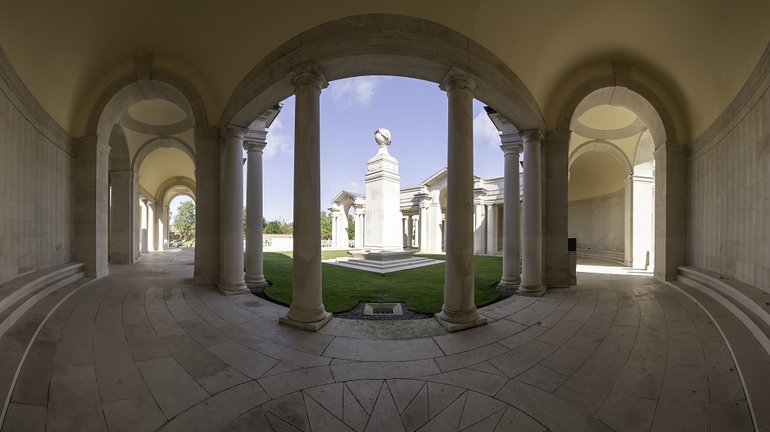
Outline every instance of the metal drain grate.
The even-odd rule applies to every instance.
[[[364,315],[403,315],[403,311],[400,303],[364,303]]]

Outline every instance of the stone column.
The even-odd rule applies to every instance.
[[[163,211],[163,222],[164,224],[162,236],[162,243],[163,249],[168,249],[169,227],[171,223],[169,219],[169,206],[164,204]]]
[[[686,264],[687,204],[686,194],[687,148],[676,143],[666,142],[657,148],[654,153],[655,163],[655,259],[655,278],[659,280],[675,280],[678,273],[677,267]]]
[[[354,205],[355,225],[355,249],[362,249],[364,244],[364,225],[364,211],[363,207],[359,205]]]
[[[222,190],[222,214],[220,222],[222,249],[219,290],[224,294],[229,295],[250,293],[244,279],[244,253],[242,219],[243,181],[243,144],[246,132],[244,128],[230,126],[225,130],[224,159],[224,166]]]
[[[426,253],[429,252],[433,252],[430,248],[430,244],[428,220],[428,215],[430,204],[429,194],[426,190],[423,194],[422,190],[417,196],[420,201],[419,204],[419,234],[418,239],[420,252]]]
[[[155,232],[155,202],[148,199],[146,202],[147,204],[147,234],[148,236],[147,247],[149,251],[155,251],[154,242]]]
[[[403,215],[403,212],[401,217],[402,221],[402,248],[406,249],[408,246],[409,236],[408,231],[409,229],[408,216]]]
[[[543,281],[546,286],[554,288],[570,287],[568,243],[568,184],[569,162],[569,147],[571,131],[567,130],[552,130],[547,132],[545,148],[545,185],[546,189],[545,200],[545,235],[543,241],[545,263]]]
[[[135,261],[134,244],[133,246],[135,225],[134,210],[135,203],[134,182],[135,172],[130,171],[112,171],[109,175],[112,188],[111,229],[111,234],[109,240],[109,262],[120,264],[130,264]]]
[[[414,227],[414,218],[411,214],[407,218],[407,238],[408,248],[413,248],[414,246],[413,240],[414,238],[414,233],[413,235]]]
[[[489,228],[486,223],[485,210],[485,205],[483,199],[485,192],[483,189],[478,189],[474,191],[475,198],[473,207],[474,211],[473,231],[474,233],[474,254],[481,255],[486,252],[486,242],[487,232]]]
[[[141,213],[141,253],[149,253],[149,248],[148,244],[149,242],[149,203],[147,199],[141,199],[142,206]]]
[[[219,141],[220,133],[219,128],[209,127],[195,127],[194,132],[196,155],[195,173],[196,179],[196,243],[194,263],[194,286],[205,286],[218,285],[220,269],[220,145]]]
[[[501,148],[504,154],[504,202],[503,225],[503,264],[501,281],[498,286],[505,289],[511,289],[518,288],[521,283],[521,253],[521,242],[520,235],[521,231],[519,165],[519,156],[524,148],[520,137],[506,120],[503,124],[503,132],[501,136]]]
[[[456,331],[485,324],[486,318],[479,317],[474,301],[473,206],[473,91],[476,86],[474,80],[457,69],[451,69],[440,86],[447,92],[448,104],[447,211],[445,227],[446,239],[446,257],[443,310],[434,316],[449,331]]]
[[[517,295],[534,296],[542,296],[545,291],[542,281],[542,244],[541,167],[540,147],[543,139],[542,133],[537,130],[530,130],[520,133],[524,146],[524,174],[523,185],[524,189],[523,206],[523,256],[521,282]]]
[[[493,204],[488,204],[486,210],[487,231],[486,250],[487,255],[497,255],[497,219],[496,221],[497,206]]]
[[[108,260],[108,234],[109,174],[108,170],[110,146],[96,136],[89,136],[78,139],[75,146],[77,156],[75,160],[74,190],[76,198],[74,208],[74,260],[85,263],[86,277],[99,278],[109,275]]]
[[[266,130],[250,131],[244,142],[243,146],[247,153],[247,192],[246,249],[246,270],[244,280],[248,287],[263,288],[268,285],[263,274],[263,229],[262,225],[263,209],[263,172],[262,161],[263,151],[266,145]]]
[[[163,201],[156,201],[154,205],[154,227],[153,244],[154,250],[158,251],[163,250],[163,242],[162,237],[165,230],[164,213],[164,205]]]
[[[322,301],[321,262],[321,238],[319,218],[320,198],[320,93],[328,84],[317,64],[311,64],[293,78],[292,83],[295,89],[295,138],[294,161],[294,198],[293,277],[293,298],[287,316],[279,318],[280,322],[308,330],[317,331],[331,319],[332,315],[325,311]]]

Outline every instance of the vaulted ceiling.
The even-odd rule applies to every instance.
[[[619,61],[629,63],[661,84],[670,93],[687,127],[684,135],[694,139],[706,129],[728,105],[746,81],[770,40],[770,2],[763,0],[582,0],[469,0],[453,2],[400,0],[378,1],[345,0],[276,2],[237,0],[224,2],[135,0],[127,2],[88,0],[69,2],[48,0],[30,1],[0,1],[0,45],[22,79],[44,109],[63,127],[72,132],[75,119],[98,81],[139,54],[152,52],[169,62],[177,62],[205,102],[210,124],[217,124],[222,109],[241,80],[265,56],[291,37],[325,22],[352,15],[382,13],[412,16],[439,23],[467,36],[489,49],[520,77],[544,112],[557,96],[562,83],[598,62]],[[133,117],[140,121],[143,117],[141,107],[130,110]],[[170,110],[166,122],[179,121]],[[144,107],[158,111],[163,107]]]

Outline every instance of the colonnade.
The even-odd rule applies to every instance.
[[[474,300],[474,252],[481,243],[496,244],[473,231],[483,216],[487,224],[495,222],[496,207],[486,205],[474,190],[473,169],[473,92],[476,86],[474,78],[453,67],[440,85],[448,97],[447,206],[444,227],[446,254],[444,305],[435,318],[451,332],[485,324],[487,319],[477,313]],[[321,238],[318,210],[320,206],[320,93],[328,84],[318,65],[310,65],[291,80],[295,90],[295,116],[294,182],[293,291],[293,300],[286,315],[279,322],[301,328],[316,331],[331,319],[322,302],[321,261]],[[266,286],[262,265],[262,151],[267,146],[264,115],[248,129],[229,126],[224,132],[220,238],[221,248],[219,288],[226,295],[249,292],[248,287]],[[501,140],[505,163],[505,188],[503,226],[503,272],[500,284],[506,288],[518,288],[518,293],[525,295],[541,295],[545,288],[542,282],[542,225],[540,151],[543,134],[536,130],[520,133],[504,119]],[[405,244],[412,245],[414,231],[421,245],[428,227],[423,227],[427,206],[420,205],[420,216],[406,215],[403,220]],[[243,166],[242,149],[248,154],[246,252],[245,271],[242,265],[243,246],[241,211]],[[525,159],[523,219],[519,213],[519,155],[523,150]],[[356,221],[356,246],[363,244],[362,209],[353,205]],[[523,270],[519,276],[520,249],[523,242]]]

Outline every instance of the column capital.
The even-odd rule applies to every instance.
[[[316,62],[303,67],[291,80],[292,85],[296,88],[305,85],[311,85],[321,89],[328,87],[328,82],[323,73],[320,67]]]
[[[216,127],[194,127],[193,130],[194,138],[196,141],[196,146],[198,141],[203,139],[208,140],[218,140],[221,135],[220,128]]]
[[[443,90],[447,92],[459,89],[466,90],[473,93],[477,86],[475,78],[456,67],[452,67],[442,80],[439,87]]]
[[[523,152],[523,141],[521,137],[517,134],[502,134],[501,137],[501,145],[500,147],[503,152],[505,156],[511,155],[515,155],[517,156]]]
[[[524,143],[537,142],[538,144],[542,143],[544,137],[541,131],[537,129],[533,129],[520,132],[520,136],[523,142]]]
[[[101,139],[96,134],[91,136],[87,136],[76,139],[74,146],[76,153],[93,149],[99,149],[104,151],[109,152],[111,148],[108,143]]]
[[[244,150],[248,152],[253,151],[257,151],[262,152],[267,144],[266,139],[267,131],[261,131],[249,130],[244,138],[243,145]]]
[[[547,144],[562,143],[569,143],[572,131],[570,130],[550,130],[546,132],[546,136],[545,141],[546,139]]]
[[[656,157],[661,153],[666,152],[677,153],[683,155],[688,155],[688,147],[677,143],[671,142],[665,142],[656,148],[653,153]]]
[[[222,131],[222,135],[225,139],[234,138],[243,140],[247,133],[248,129],[243,127],[232,125],[227,125]]]

